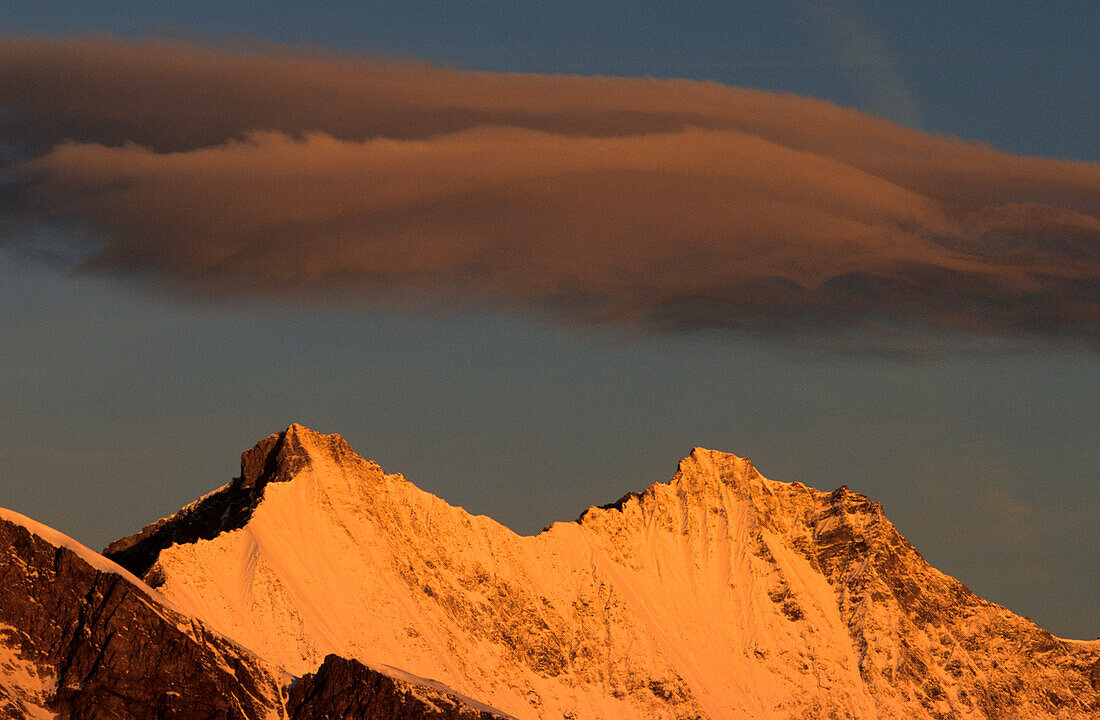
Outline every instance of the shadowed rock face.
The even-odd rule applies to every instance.
[[[904,717],[943,720],[1100,717],[1100,642],[1064,641],[989,601],[927,564],[870,499],[843,487],[830,493],[762,477],[747,459],[698,448],[682,461],[676,477],[525,539],[483,518],[473,518],[354,454],[342,439],[292,426],[243,454],[240,477],[169,518],[111,546],[178,606],[226,635],[161,604],[162,597],[131,577],[109,571],[91,551],[58,547],[45,529],[0,523],[0,717],[36,717],[34,707],[68,718],[362,718],[366,720],[488,720],[504,716],[433,682],[379,670],[329,653],[383,661],[431,677],[523,718],[730,718]],[[287,605],[284,581],[295,583],[303,543],[326,562],[295,588],[345,640],[359,638],[372,652],[359,654],[354,644],[331,647]],[[254,559],[263,583],[243,606],[223,591],[245,559]],[[271,668],[224,637],[232,637],[302,677],[281,689]],[[419,650],[436,639],[447,662],[433,667]],[[707,665],[677,665],[674,659],[695,654]],[[22,673],[23,685],[5,680],[5,674]],[[353,603],[324,605],[334,598],[354,598]],[[230,571],[212,574],[213,562]]]
[[[240,647],[205,629],[201,624],[166,607],[122,575],[97,570],[68,548],[54,546],[21,526],[0,519],[0,649],[11,662],[0,680],[0,717],[33,717],[35,707],[47,709],[64,719],[171,720],[259,720],[281,710],[281,688],[259,660]],[[43,692],[31,699],[15,674],[16,665],[39,679]]]
[[[454,694],[419,686],[414,687],[406,682],[375,671],[356,661],[329,655],[317,671],[304,676],[292,685],[286,707],[289,720],[505,720],[510,717],[477,706]]]
[[[283,717],[294,720],[506,720],[505,716],[430,683],[386,675],[331,654],[319,668],[285,687],[272,668],[246,650],[163,604],[157,595],[124,575],[95,568],[75,551],[51,543],[22,526],[0,518],[0,710],[0,718],[34,719],[52,716],[65,720],[255,720]]]
[[[221,533],[243,527],[262,498],[267,483],[287,481],[310,464],[309,454],[303,450],[298,433],[300,426],[292,425],[287,430],[269,436],[241,455],[241,474],[225,486],[203,497],[169,518],[164,518],[148,525],[139,532],[113,542],[103,551],[104,555],[139,577],[144,576],[155,561],[160,551],[174,544],[192,543],[202,539],[211,539]],[[329,436],[333,438],[331,450],[335,454],[352,450],[337,436]],[[156,585],[155,578],[150,578],[150,584]]]

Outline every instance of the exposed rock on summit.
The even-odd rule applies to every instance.
[[[242,526],[202,540],[161,547],[147,576],[174,602],[295,674],[311,673],[329,654],[394,667],[435,680],[524,720],[551,718],[820,718],[1087,718],[1100,713],[1100,696],[1092,680],[1100,643],[1061,640],[931,568],[870,499],[844,488],[831,492],[766,479],[744,458],[696,447],[671,478],[602,508],[590,508],[574,523],[556,523],[535,537],[521,537],[487,518],[469,515],[354,454],[339,438],[292,427],[308,461],[276,460],[261,446],[242,477],[269,478]]]
[[[292,424],[285,431],[268,436],[241,455],[240,475],[228,484],[208,494],[171,516],[152,523],[133,535],[114,541],[103,551],[104,555],[139,576],[145,575],[162,550],[172,545],[211,539],[222,533],[243,527],[262,498],[267,484],[288,481],[312,464],[311,453],[322,452],[334,458],[350,458],[356,455],[339,435],[321,436],[300,425]],[[313,443],[309,448],[303,443],[303,434]]]
[[[746,458],[696,447],[671,478],[525,538],[485,517],[472,516],[355,454],[342,439],[294,425],[244,453],[239,477],[172,516],[112,545],[108,551],[146,580],[57,533],[4,510],[0,517],[0,714],[18,718],[142,718],[441,720],[637,718],[641,720],[814,719],[819,718],[948,720],[1080,719],[1100,717],[1100,643],[1059,639],[931,567],[887,519],[880,505],[844,486],[831,492],[766,479]]]

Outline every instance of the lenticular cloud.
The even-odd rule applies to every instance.
[[[0,41],[0,133],[21,158],[8,169],[15,187],[10,213],[25,223],[69,222],[91,231],[85,270],[163,279],[173,287],[216,297],[245,293],[354,297],[383,302],[446,299],[466,304],[532,310],[568,321],[660,329],[741,328],[787,337],[841,330],[852,342],[903,329],[952,331],[975,337],[1054,338],[1096,346],[1100,324],[1100,165],[1012,156],[978,145],[905,128],[821,101],[699,82],[472,72],[265,47],[228,50],[151,41],[135,43],[109,39],[37,40]]]

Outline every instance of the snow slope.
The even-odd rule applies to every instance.
[[[297,675],[313,670],[328,653],[404,669],[521,718],[880,718],[1093,717],[1100,712],[1100,644],[1057,640],[1030,622],[971,594],[963,585],[931,568],[882,515],[880,506],[843,488],[831,493],[765,479],[742,457],[697,448],[682,461],[675,477],[605,508],[590,508],[576,523],[557,523],[535,537],[520,537],[487,517],[469,515],[356,455],[341,438],[294,426],[260,443],[266,457],[242,460],[242,477],[256,501],[229,530],[159,549],[145,579],[178,606]],[[173,526],[171,517],[155,524],[162,535]]]
[[[47,707],[57,687],[57,679],[52,667],[36,661],[21,650],[23,632],[13,626],[0,623],[0,717],[23,718],[30,720],[53,720],[57,715]]]

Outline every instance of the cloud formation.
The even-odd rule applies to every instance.
[[[229,50],[158,41],[12,39],[0,42],[0,133],[23,158],[13,165],[15,215],[34,222],[69,221],[93,230],[84,269],[149,277],[210,295],[350,293],[385,302],[436,300],[541,311],[572,322],[612,323],[656,329],[744,328],[780,336],[844,329],[850,336],[910,328],[960,331],[975,336],[1030,338],[1055,336],[1096,347],[1100,328],[1100,164],[1012,156],[981,145],[931,135],[821,101],[692,81],[486,73],[263,46]]]
[[[836,64],[842,73],[864,98],[870,111],[910,127],[921,127],[921,115],[918,104],[910,87],[885,48],[883,40],[869,29],[861,17],[857,6],[849,0],[805,0],[799,6],[825,48],[826,61]]]

